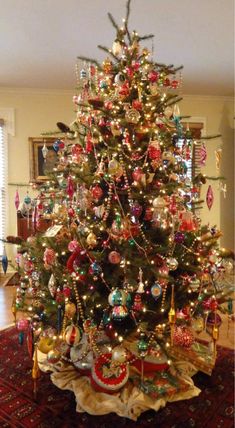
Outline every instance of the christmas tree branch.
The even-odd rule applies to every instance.
[[[118,61],[118,57],[114,55],[112,51],[106,47],[101,45],[98,45],[98,48],[104,51],[110,55],[117,61]]]
[[[119,27],[115,21],[111,13],[109,11],[108,13],[108,17],[112,24],[115,29],[116,29],[117,33],[119,32]]]
[[[87,57],[83,56],[79,56],[76,58],[82,61],[89,62],[95,65],[100,69],[101,69],[101,66],[99,62],[95,59],[94,59]]]

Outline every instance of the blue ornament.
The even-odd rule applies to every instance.
[[[90,267],[90,270],[92,274],[98,275],[102,272],[102,268],[101,267],[97,262],[93,262]]]
[[[18,340],[20,345],[23,345],[24,339],[24,332],[22,331],[20,332],[19,332],[18,336]]]
[[[124,290],[116,288],[115,290],[114,290],[109,294],[108,301],[111,306],[118,306],[125,305],[127,300],[128,295]]]
[[[80,78],[82,79],[86,79],[87,77],[87,73],[85,69],[82,69],[80,72]]]
[[[4,254],[2,257],[2,267],[5,274],[6,274],[8,266],[8,260],[7,255]]]
[[[24,203],[27,205],[29,205],[31,203],[31,199],[29,195],[26,195],[24,199]]]
[[[61,144],[60,140],[56,140],[53,144],[53,148],[57,154],[58,150],[59,152],[60,146],[60,142]]]
[[[100,88],[102,89],[106,89],[107,87],[107,82],[105,80],[101,80],[103,81],[100,81]]]
[[[153,297],[155,300],[159,299],[162,294],[162,288],[160,284],[158,283],[154,283],[154,284],[151,288],[151,293]]]

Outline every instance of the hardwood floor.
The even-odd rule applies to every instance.
[[[11,310],[12,302],[14,296],[16,291],[16,286],[4,286],[0,285],[0,329],[5,328],[10,325],[14,322],[14,318]],[[223,322],[220,328],[218,344],[222,346],[234,349],[234,342],[235,322],[230,320],[229,330],[228,327],[228,319],[227,315],[221,315]],[[208,340],[209,336],[204,332],[199,335],[199,338],[203,339]]]

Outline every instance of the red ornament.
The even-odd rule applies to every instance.
[[[163,83],[165,87],[169,87],[171,84],[170,79],[169,78],[165,78]]]
[[[158,79],[159,77],[159,73],[153,70],[148,74],[148,78],[151,83],[155,83]]]
[[[104,106],[107,110],[112,110],[113,106],[113,103],[110,101],[105,101]]]
[[[56,257],[55,252],[54,250],[50,248],[46,248],[44,252],[43,259],[43,260],[45,264],[50,266],[54,264],[55,260]]]
[[[92,188],[91,193],[94,199],[98,201],[102,196],[103,195],[103,191],[100,186],[96,185]]]
[[[72,199],[72,198],[74,194],[74,186],[73,181],[70,175],[68,178],[67,191],[67,193],[70,199]]]
[[[70,218],[74,217],[75,213],[74,209],[71,207],[69,207],[68,211],[68,215]]]
[[[214,196],[213,191],[211,185],[209,185],[206,196],[206,200],[209,211],[211,209],[214,201]]]
[[[137,293],[134,298],[134,302],[132,308],[134,311],[138,312],[142,311],[143,307],[143,305],[141,299],[141,294]]]
[[[141,110],[142,108],[142,103],[138,100],[134,100],[132,103],[132,107],[137,110]]]
[[[96,391],[108,393],[112,393],[117,391],[125,385],[128,379],[129,375],[129,367],[127,364],[123,363],[116,365],[111,364],[112,353],[108,354],[103,354],[97,358],[92,368],[91,381],[92,386]]]
[[[144,220],[150,221],[152,219],[153,213],[152,209],[151,207],[147,207],[145,211]]]
[[[194,337],[191,331],[185,327],[177,326],[176,326],[174,330],[174,344],[180,346],[187,348],[190,348],[194,342]]]
[[[175,89],[178,88],[179,84],[180,83],[176,80],[173,80],[171,83],[171,87]]]
[[[78,144],[74,145],[73,145],[71,149],[72,158],[73,162],[79,162],[81,157],[82,149],[82,147]]]
[[[110,263],[115,264],[119,264],[121,260],[121,258],[120,254],[116,251],[113,251],[109,253],[108,258],[110,262]]]
[[[177,211],[177,208],[175,196],[172,196],[170,200],[169,209],[170,213],[173,215],[175,215]]]
[[[142,178],[144,174],[142,169],[140,167],[136,167],[133,172],[132,175],[133,179],[138,182],[141,181]]]
[[[151,141],[148,148],[148,154],[150,159],[153,160],[159,161],[161,158],[161,152],[160,145],[158,141]]]

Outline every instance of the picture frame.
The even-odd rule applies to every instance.
[[[57,137],[29,137],[29,149],[30,171],[30,181],[36,183],[42,182],[48,180],[49,178],[47,174],[48,172],[52,172],[58,160],[57,154],[54,149],[53,145]],[[48,150],[47,156],[45,161],[42,152],[43,145],[45,144]]]

